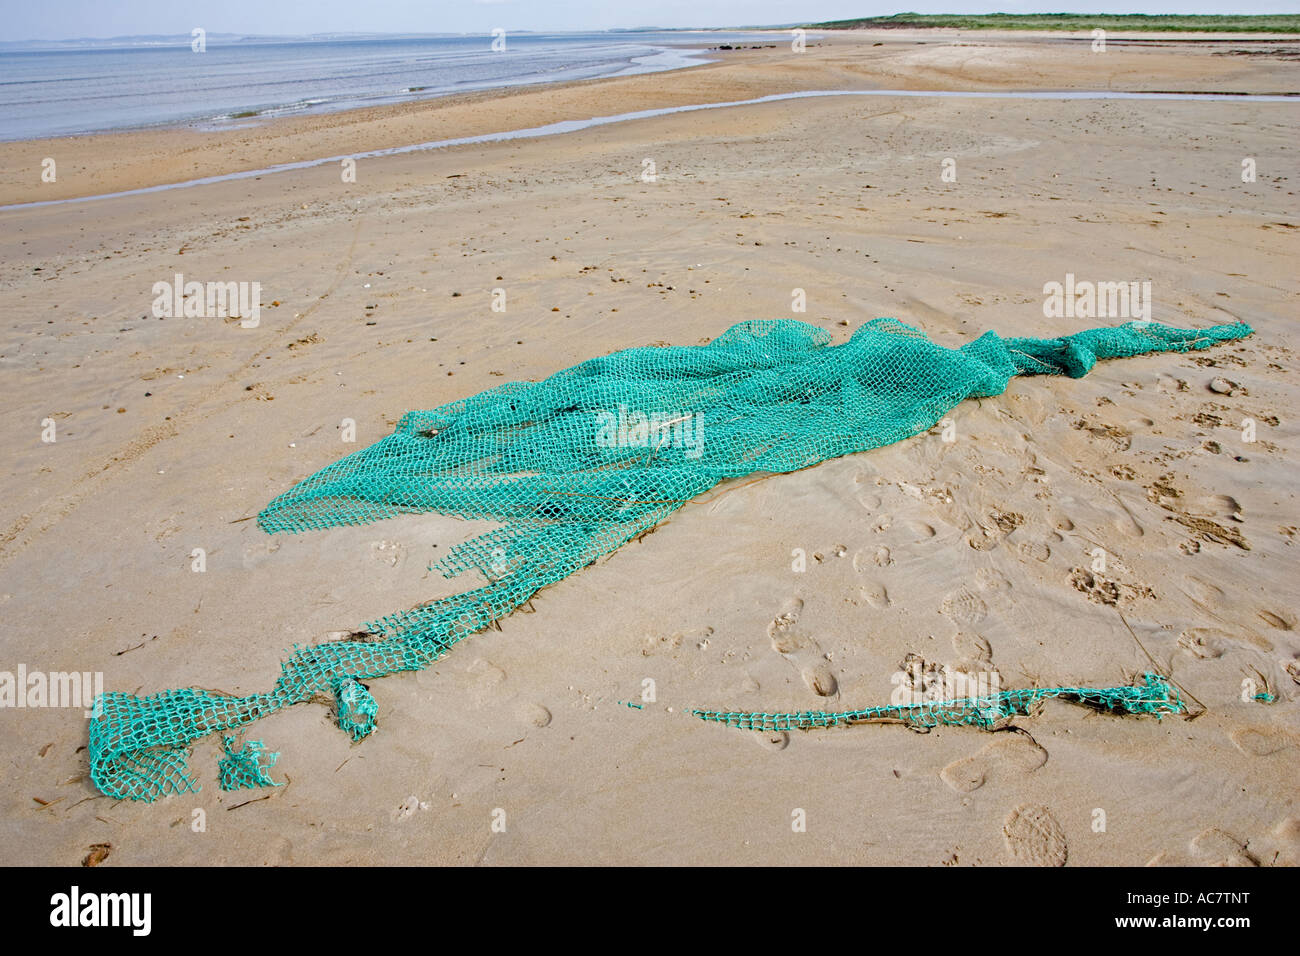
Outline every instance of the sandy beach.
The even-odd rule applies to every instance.
[[[312,703],[256,721],[247,734],[279,754],[273,790],[220,791],[217,738],[200,740],[191,759],[203,790],[150,803],[108,799],[87,778],[87,722],[79,708],[4,709],[0,863],[77,865],[97,845],[111,845],[104,864],[566,864],[1295,865],[1300,862],[1300,641],[1297,578],[1297,129],[1297,102],[1005,99],[816,97],[660,116],[559,135],[358,160],[353,183],[334,165],[128,197],[0,211],[0,358],[5,400],[0,407],[0,669],[102,672],[106,689],[145,695],[187,686],[242,695],[269,689],[291,648],[334,640],[365,622],[473,586],[428,570],[443,552],[490,525],[425,514],[301,535],[265,535],[251,518],[296,481],[389,433],[399,417],[631,346],[703,344],[748,318],[800,318],[844,340],[865,321],[891,315],[952,348],[983,334],[1056,337],[1114,321],[1044,315],[1045,282],[1150,281],[1153,320],[1186,328],[1247,321],[1256,334],[1210,350],[1103,362],[1084,379],[1033,377],[953,410],[952,428],[794,473],[721,487],[422,671],[372,681],[380,728],[355,745]],[[0,205],[84,197],[293,162],[663,107],[725,102],[806,90],[1300,92],[1300,40],[1111,36],[1099,55],[1084,36],[892,30],[825,35],[794,54],[786,37],[682,71],[449,98],[206,132],[183,128],[0,144]],[[844,710],[889,702],[892,676],[913,662],[998,672],[1005,687],[1124,685],[1155,669],[1182,688],[1195,719],[1118,717],[1055,701],[1003,733],[877,725],[771,736],[704,724],[689,709]],[[153,284],[185,279],[261,283],[261,322],[154,316]],[[57,160],[57,182],[40,182],[42,158]]]

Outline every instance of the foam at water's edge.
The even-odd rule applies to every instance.
[[[772,94],[754,99],[658,108],[577,120],[562,121],[531,128],[434,141],[295,162],[173,183],[89,196],[22,203],[0,206],[1,211],[110,199],[245,179],[342,162],[343,158],[366,159],[457,146],[542,137],[634,120],[702,110],[726,108],[805,98],[833,96],[874,96],[1025,99],[1050,100],[1158,100],[1192,102],[1209,101],[1289,102],[1300,103],[1300,96],[1209,93],[1156,93],[1105,91],[1001,91],[995,92],[903,90],[828,90]]]

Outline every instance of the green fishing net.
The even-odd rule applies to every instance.
[[[279,752],[266,752],[264,744],[260,741],[249,740],[244,742],[241,748],[237,749],[238,739],[233,736],[223,736],[223,756],[218,762],[219,788],[225,791],[244,789],[283,786],[270,778],[269,771],[279,757]]]
[[[212,733],[234,730],[284,707],[320,696],[333,700],[336,722],[356,740],[372,731],[377,707],[361,681],[426,667],[454,644],[512,612],[533,594],[613,551],[721,481],[754,473],[787,473],[842,455],[880,447],[926,431],[965,398],[999,395],[1014,375],[1085,375],[1099,359],[1200,349],[1251,334],[1245,323],[1190,331],[1142,321],[1053,339],[1003,338],[990,331],[957,349],[938,346],[918,329],[886,317],[866,323],[840,346],[823,330],[792,319],[738,323],[705,346],[628,349],[563,370],[540,382],[512,382],[432,410],[408,412],[388,437],[337,461],[274,499],[257,518],[266,532],[297,532],[364,523],[399,514],[431,512],[498,521],[501,527],[454,547],[437,566],[448,577],[477,570],[485,584],[369,623],[349,639],[294,649],[271,690],[239,698],[196,689],[168,690],[150,697],[105,693],[90,726],[90,774],[95,785],[109,796],[149,800],[198,787],[185,762],[192,741]]]
[[[1186,712],[1186,707],[1177,691],[1161,675],[1146,673],[1139,685],[1104,688],[1061,687],[1051,688],[1027,688],[971,697],[881,706],[841,712],[807,711],[791,713],[732,712],[693,709],[692,715],[704,720],[749,730],[774,731],[805,730],[868,722],[895,721],[919,728],[932,728],[939,725],[967,725],[990,730],[1011,717],[1028,715],[1043,700],[1059,698],[1116,714],[1153,715],[1157,717]]]

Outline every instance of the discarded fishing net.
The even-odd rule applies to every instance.
[[[1059,698],[1117,714],[1156,715],[1185,713],[1186,707],[1177,691],[1160,675],[1146,673],[1141,685],[1104,688],[1061,687],[1020,689],[973,697],[882,706],[843,712],[807,711],[791,713],[732,712],[693,710],[691,714],[701,719],[743,729],[767,731],[805,730],[868,722],[898,721],[917,728],[931,728],[941,725],[965,725],[991,729],[1010,717],[1028,715],[1040,701]]]
[[[243,743],[242,749],[236,749],[237,737],[223,736],[223,756],[218,763],[219,787],[225,791],[266,787],[275,787],[284,785],[271,780],[269,773],[279,756],[278,752],[267,753],[261,741],[250,740]]]
[[[618,548],[718,482],[756,472],[792,472],[828,459],[893,443],[929,429],[963,399],[1000,394],[1015,375],[1058,374],[1081,377],[1101,358],[1198,349],[1251,334],[1245,323],[1188,331],[1150,322],[1095,329],[1056,339],[1002,338],[991,331],[957,349],[937,346],[918,330],[893,319],[876,319],[859,328],[848,342],[833,347],[830,333],[796,320],[756,321],[735,325],[706,346],[629,349],[581,363],[539,383],[513,382],[435,409],[406,413],[393,434],[328,466],[272,501],[257,519],[265,532],[295,532],[368,522],[403,513],[431,512],[500,521],[503,526],[453,548],[438,565],[446,577],[477,569],[486,585],[369,623],[359,638],[294,649],[271,691],[240,697],[186,688],[143,697],[106,693],[90,726],[90,774],[95,785],[110,796],[149,800],[198,787],[186,764],[191,742],[210,733],[234,730],[281,708],[321,695],[334,698],[336,719],[355,740],[373,730],[376,707],[360,681],[427,666],[455,643],[504,617],[538,591]]]

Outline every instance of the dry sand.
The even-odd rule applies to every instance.
[[[894,315],[953,347],[990,328],[1007,335],[1063,335],[1104,321],[1043,317],[1046,281],[1150,279],[1156,320],[1187,327],[1247,320],[1257,335],[1207,352],[1104,362],[1087,379],[1016,379],[1005,395],[957,407],[952,443],[938,433],[704,496],[645,538],[537,596],[534,608],[462,644],[433,669],[374,681],[381,728],[356,746],[314,704],[288,709],[250,728],[279,758],[275,791],[222,793],[216,785],[216,740],[194,748],[202,792],[144,805],[100,796],[86,777],[86,723],[78,709],[3,710],[0,863],[79,863],[93,844],[112,844],[106,864],[267,863],[1265,863],[1300,862],[1296,501],[1297,104],[821,98],[662,117],[553,137],[361,161],[355,185],[330,167],[122,199],[3,212],[0,441],[0,669],[103,671],[107,688],[144,694],[192,685],[241,694],[269,689],[287,649],[470,585],[426,570],[449,546],[486,527],[432,515],[273,539],[248,518],[291,484],[357,447],[340,442],[340,421],[354,418],[360,445],[380,439],[401,415],[631,345],[703,343],[742,319],[798,317],[845,337],[865,320]],[[748,51],[684,72],[425,103],[218,133],[154,132],[0,146],[0,199],[8,203],[89,194],[320,156],[658,106],[826,88],[1300,91],[1294,59],[1213,55],[1219,44],[1114,42],[1104,55],[1058,37],[889,33],[830,37],[807,52]],[[685,708],[844,709],[886,702],[908,654],[951,667],[996,668],[1007,686],[1123,684],[1155,663],[1200,703],[1196,720],[1118,718],[1054,703],[1010,733],[872,726],[772,738],[695,722]],[[152,317],[152,284],[180,272],[190,279],[262,282],[262,323]],[[45,155],[59,160],[58,184],[35,185]],[[657,702],[630,709],[646,678],[655,680]],[[1278,702],[1243,701],[1247,678]],[[791,315],[792,288],[807,290],[808,313]],[[492,288],[507,289],[508,312],[490,311]],[[1242,158],[1256,159],[1258,181],[1242,183]],[[207,572],[190,571],[192,549],[206,550]],[[943,159],[955,159],[957,182],[940,181]],[[58,441],[42,443],[42,420],[56,421]]]

